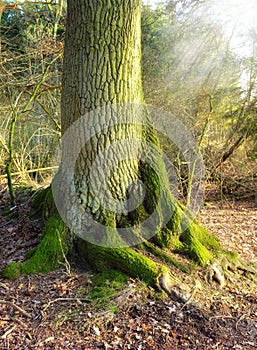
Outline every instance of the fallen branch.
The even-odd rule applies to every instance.
[[[18,306],[12,302],[4,300],[0,300],[0,304],[5,304],[10,306],[16,309],[25,316],[29,318],[33,318],[31,317],[33,316],[28,313],[23,309]]]

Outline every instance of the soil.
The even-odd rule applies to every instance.
[[[190,297],[187,302],[174,300],[168,297],[163,298],[153,289],[146,286],[140,281],[129,279],[122,290],[117,290],[106,304],[88,298],[93,287],[91,271],[79,271],[67,265],[48,274],[24,276],[14,280],[0,279],[0,349],[75,349],[118,349],[157,350],[166,349],[223,349],[248,350],[257,349],[257,299],[256,284],[242,271],[241,275],[232,275],[226,280],[226,284],[221,290],[218,284],[208,284],[206,277],[207,270],[196,266],[189,275],[176,271],[187,287]],[[199,219],[206,228],[219,237],[224,246],[239,253],[244,260],[257,260],[257,210],[251,201],[211,201],[200,212]],[[31,216],[31,193],[26,190],[20,191],[16,205],[6,216],[6,209],[10,209],[6,190],[3,184],[0,193],[0,257],[0,272],[9,261],[24,261],[24,254],[38,244],[42,228],[42,222],[39,214]]]

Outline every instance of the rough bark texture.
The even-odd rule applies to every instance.
[[[131,112],[122,110],[122,118],[127,124],[111,126],[112,121],[116,116],[109,115],[109,119],[104,115],[103,111],[96,108],[129,102],[136,103],[143,103],[143,97],[141,79],[141,59],[140,12],[139,1],[97,1],[88,1],[68,1],[68,15],[66,33],[62,97],[62,132],[64,133],[70,125],[89,112],[93,113],[94,122],[84,127],[94,129],[89,140],[81,150],[77,160],[76,167],[75,182],[84,207],[99,220],[104,222],[108,221],[111,226],[116,225],[116,218],[110,213],[100,212],[99,208],[104,206],[97,198],[93,185],[101,192],[101,187],[106,175],[101,166],[97,164],[97,155],[105,150],[115,141],[122,139],[132,140],[131,142],[123,145],[122,149],[109,151],[107,157],[112,164],[118,158],[117,151],[128,155],[134,139],[141,138],[141,129],[128,124]],[[125,200],[128,186],[138,175],[138,160],[134,158],[119,162],[108,183],[109,190],[105,195],[104,202],[108,195],[117,200]],[[65,209],[70,213],[71,221],[77,220],[72,208],[73,203],[70,203],[70,208]],[[94,184],[89,176],[93,161],[96,162],[94,170]],[[78,134],[73,136],[78,140],[80,136],[78,129]],[[139,146],[134,144],[134,148]]]
[[[117,164],[115,170],[109,180],[109,192],[105,194],[120,201],[126,199],[128,185],[140,178],[146,189],[145,199],[136,209],[126,215],[120,215],[104,208],[104,202],[97,201],[89,178],[90,168],[100,152],[113,142],[124,139],[132,140],[130,144],[125,144],[123,149],[116,148],[107,155],[112,161],[118,156],[117,152],[129,153],[135,138],[145,140],[159,147],[159,141],[149,122],[146,127],[142,127],[138,120],[145,117],[144,111],[130,122],[113,127],[103,111],[105,106],[126,103],[143,103],[141,76],[140,0],[69,0],[65,47],[62,99],[62,134],[76,121],[90,111],[94,114],[94,135],[80,151],[77,160],[74,181],[77,195],[80,199],[81,208],[91,214],[95,220],[105,224],[107,232],[112,229],[109,240],[124,240],[124,238],[113,234],[116,228],[132,226],[148,217],[153,211],[160,198],[161,191],[165,193],[161,204],[171,209],[172,214],[166,224],[162,225],[164,219],[161,210],[157,211],[155,234],[151,240],[142,240],[141,244],[134,247],[110,248],[81,241],[77,245],[80,254],[84,255],[91,265],[99,270],[110,267],[122,270],[135,277],[139,277],[151,284],[157,286],[170,293],[172,285],[178,281],[170,272],[169,265],[173,266],[187,272],[187,267],[175,259],[171,252],[182,253],[203,265],[223,251],[215,237],[211,235],[196,222],[188,223],[191,219],[190,215],[181,204],[177,202],[170,192],[164,165],[161,156],[154,161],[158,168],[159,175],[149,165],[140,162],[140,152],[148,152],[136,144],[138,157],[131,159],[125,159]],[[54,225],[60,230],[62,220],[51,208],[48,213],[48,220],[46,226],[50,245],[55,244],[58,260],[65,249],[60,250],[59,237],[54,244],[50,238],[53,234]],[[100,188],[105,176],[104,172],[96,167],[94,174],[95,187],[98,183]],[[72,201],[64,204],[70,215],[70,221],[77,223]],[[44,271],[42,260],[49,260],[47,249],[43,258],[40,254],[40,262],[35,269]],[[130,107],[122,111],[126,121],[131,119]],[[58,234],[64,242],[67,237],[67,230],[63,235]],[[145,232],[135,231],[135,235],[145,236]],[[79,139],[81,130],[77,130],[77,139]],[[87,128],[87,118],[82,126]],[[53,258],[53,268],[57,259]],[[103,108],[99,114],[99,107]],[[19,266],[20,272],[24,270]],[[111,117],[118,116],[114,113]],[[69,147],[65,150],[69,153]]]
[[[73,123],[87,112],[110,103],[133,102],[143,102],[141,79],[141,44],[140,13],[139,0],[97,0],[68,1],[68,15],[66,29],[64,66],[63,73],[62,104],[62,133]]]

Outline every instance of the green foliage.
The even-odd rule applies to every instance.
[[[143,78],[146,82],[151,79],[160,80],[162,77],[169,69],[168,65],[174,57],[174,52],[171,47],[170,43],[173,38],[173,32],[171,29],[171,23],[173,23],[172,13],[159,6],[155,11],[149,6],[144,6],[142,10],[142,38],[143,42],[142,55],[142,62]]]
[[[224,36],[219,22],[212,17],[198,15],[207,9],[205,2],[187,1],[166,1],[156,9],[144,5],[142,13],[143,61],[143,79],[146,101],[170,111],[186,125],[198,139],[207,169],[212,174],[225,162],[229,163],[228,170],[235,164],[236,172],[243,180],[254,176],[252,170],[256,165],[256,124],[257,119],[256,106],[257,96],[256,71],[256,57],[257,37],[253,35],[249,39],[253,44],[253,52],[244,57],[239,55],[232,47],[228,37]],[[189,176],[187,166],[180,166],[184,163],[183,155],[176,153],[175,147],[167,143],[164,150],[175,160],[174,164],[177,174],[180,179],[181,193],[187,197],[187,192],[181,190],[189,184],[184,179]],[[244,140],[240,145],[234,147],[241,136]],[[249,164],[244,170],[239,164]],[[256,191],[256,186],[251,185],[252,192]],[[229,150],[233,150],[230,155],[226,157]]]

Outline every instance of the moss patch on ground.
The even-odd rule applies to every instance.
[[[92,288],[88,296],[89,299],[97,303],[97,307],[101,308],[106,306],[110,304],[110,302],[117,294],[123,290],[125,286],[128,281],[128,275],[124,274],[119,271],[111,269],[111,270],[100,273],[95,274],[92,278]]]

